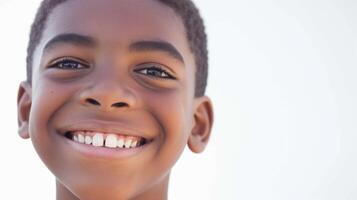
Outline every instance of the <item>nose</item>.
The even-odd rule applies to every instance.
[[[104,111],[108,111],[119,108],[130,108],[135,106],[136,102],[136,98],[133,92],[129,88],[122,84],[118,81],[107,79],[103,79],[97,81],[91,86],[87,88],[80,93],[80,100],[81,104],[87,106],[100,109]]]

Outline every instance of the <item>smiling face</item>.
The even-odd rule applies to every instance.
[[[140,0],[135,1],[127,0],[118,1],[112,0],[97,1],[93,0],[82,1],[78,0],[64,3],[55,8],[49,18],[41,40],[34,54],[32,86],[25,82],[21,84],[18,99],[19,111],[20,135],[25,138],[31,138],[35,148],[42,160],[57,178],[57,182],[59,195],[83,199],[127,199],[131,198],[160,199],[166,196],[169,172],[187,144],[195,152],[201,152],[208,140],[212,122],[212,111],[210,102],[207,97],[194,98],[194,85],[195,63],[186,38],[185,29],[180,18],[170,8],[156,1]]]

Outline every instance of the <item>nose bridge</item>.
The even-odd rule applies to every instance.
[[[105,110],[122,107],[132,107],[136,104],[136,99],[134,94],[130,88],[125,77],[119,77],[117,73],[111,70],[101,70],[100,73],[93,74],[92,82],[90,80],[90,85],[81,92],[80,99],[81,103],[87,106],[96,107]]]

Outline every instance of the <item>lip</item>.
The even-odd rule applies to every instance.
[[[60,140],[64,141],[65,145],[75,152],[77,152],[84,157],[92,159],[93,158],[103,159],[107,159],[111,160],[113,159],[117,160],[136,156],[142,153],[147,149],[154,143],[152,142],[148,143],[139,147],[126,149],[127,148],[117,148],[113,149],[104,147],[95,147],[91,145],[89,145],[78,143],[64,137],[60,136]]]
[[[78,153],[82,156],[87,158],[110,159],[122,159],[136,156],[140,154],[145,152],[155,142],[154,137],[146,133],[128,128],[119,123],[107,122],[100,121],[96,120],[77,122],[74,124],[62,127],[58,129],[57,134],[59,140],[66,148],[68,150]],[[97,132],[117,134],[131,136],[141,137],[146,138],[148,142],[141,146],[134,148],[118,148],[96,147],[91,145],[83,144],[74,141],[65,137],[65,134],[70,131],[81,131],[84,130]]]
[[[118,122],[103,121],[93,120],[88,120],[86,121],[76,122],[59,128],[57,132],[61,134],[63,137],[66,133],[70,132],[81,131],[86,131],[104,133],[109,133],[119,135],[138,137],[141,137],[148,141],[152,141],[154,138],[154,136],[142,131],[127,127],[125,124]]]

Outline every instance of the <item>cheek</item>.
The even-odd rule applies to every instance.
[[[47,161],[51,159],[49,155],[53,154],[52,150],[55,149],[50,146],[54,144],[53,137],[51,134],[50,125],[52,117],[56,112],[58,110],[64,105],[74,89],[73,87],[60,87],[56,84],[51,82],[39,81],[33,89],[32,104],[30,114],[29,126],[31,139],[36,150],[44,162],[47,163]]]
[[[150,107],[150,111],[156,118],[157,123],[160,127],[161,131],[161,143],[159,151],[159,158],[163,158],[170,161],[169,165],[173,165],[179,157],[185,147],[187,143],[188,137],[191,131],[192,123],[192,109],[191,104],[192,104],[184,93],[177,91],[170,91],[163,93],[155,94],[155,98],[149,98],[145,101]]]
[[[69,100],[72,93],[77,89],[70,85],[66,86],[62,84],[61,85],[51,82],[39,82],[33,90],[32,104],[31,108],[30,117],[30,123],[33,127],[32,128],[36,130],[39,128],[45,128],[42,126],[48,125],[51,118],[56,112],[58,110]]]

